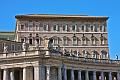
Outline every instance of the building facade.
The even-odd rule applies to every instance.
[[[118,60],[111,60],[109,56],[108,40],[107,23],[108,17],[101,16],[97,16],[75,15],[49,15],[35,14],[32,14],[28,15],[17,15],[16,18],[16,23],[15,40],[23,43],[22,47],[22,51],[15,52],[3,53],[1,51],[0,60],[0,80],[120,80],[120,61]],[[49,51],[49,42],[51,38],[53,40],[51,46],[56,47],[54,52]],[[56,52],[58,44],[61,48],[57,51]],[[26,46],[24,42],[28,43],[29,45],[30,46]]]
[[[79,52],[81,57],[84,57],[86,53],[87,55],[87,57],[90,58],[105,59],[109,59],[109,55],[108,40],[107,25],[107,21],[108,17],[93,16],[89,16],[81,15],[82,16],[68,15],[27,15],[21,16],[23,15],[20,15],[16,16],[17,21],[16,34],[16,40],[21,42],[25,41],[25,42],[30,44],[33,48],[34,47],[36,42],[38,43],[40,48],[43,48],[44,46],[44,37],[53,38],[53,41],[54,45],[59,44],[63,52],[65,51],[70,52]]]

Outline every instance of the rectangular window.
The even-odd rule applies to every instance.
[[[54,39],[53,43],[54,41],[54,44],[58,44],[58,39]]]
[[[36,25],[36,31],[39,31],[39,27],[40,26]]]
[[[67,45],[68,43],[67,44],[67,39],[63,39],[63,43],[64,41],[63,45]]]
[[[77,31],[77,26],[75,25],[72,26],[72,31]]]
[[[87,40],[85,39],[82,40],[82,45],[87,45]]]
[[[95,31],[94,30],[94,26],[91,26],[91,32]]]
[[[92,45],[96,45],[96,40],[94,39],[90,40],[92,41]]]
[[[75,39],[73,39],[73,46],[77,45],[77,38]]]
[[[32,45],[32,39],[29,39],[29,44]]]
[[[24,25],[21,25],[21,30],[24,30]]]
[[[54,25],[53,28],[54,31],[59,31],[59,29],[58,25]]]
[[[85,30],[83,25],[82,28],[83,33]]]
[[[39,39],[36,39],[37,44],[39,44]]]
[[[68,26],[67,25],[63,25],[63,31],[68,31]]]
[[[13,43],[11,46],[11,50],[14,51],[15,51],[15,45]]]
[[[21,50],[21,46],[19,44],[17,49],[18,49],[19,52]]]
[[[43,25],[44,29],[43,27],[44,31],[48,31],[48,25],[44,25],[44,27]]]
[[[101,39],[101,45],[104,45],[105,44],[104,39]]]

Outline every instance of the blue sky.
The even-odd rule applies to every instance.
[[[120,22],[120,0],[1,0],[0,3],[0,31],[14,31],[15,29],[15,15],[20,14],[77,14],[81,15],[82,14],[86,15],[99,16],[108,16],[109,18],[108,22],[109,40],[110,54],[112,59],[115,59],[115,54],[119,55],[120,57],[120,34],[120,28],[118,23]]]

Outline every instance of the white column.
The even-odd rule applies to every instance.
[[[101,80],[104,80],[104,72],[101,72]]]
[[[109,72],[109,80],[112,80],[112,72]]]
[[[72,67],[71,72],[71,80],[74,80],[74,71]]]
[[[93,71],[93,80],[96,80],[96,71]]]
[[[78,70],[78,80],[82,80],[81,77],[81,70]]]
[[[10,80],[14,80],[14,72],[13,69],[10,73]]]
[[[23,80],[27,80],[26,69],[26,67],[24,67],[23,70]]]
[[[61,66],[59,66],[58,69],[58,80],[62,80],[61,70]]]
[[[34,80],[41,80],[41,66],[34,66]]]
[[[64,73],[63,71],[64,75],[63,76],[64,80],[67,80],[67,71],[65,66],[64,69]]]
[[[4,69],[3,74],[3,80],[9,80],[8,77],[9,79],[9,74],[8,69]]]
[[[117,80],[120,80],[120,73],[118,71],[117,74]]]
[[[85,76],[85,80],[89,80],[89,74],[87,70],[86,71]]]
[[[50,65],[47,65],[46,68],[46,80],[50,80]]]

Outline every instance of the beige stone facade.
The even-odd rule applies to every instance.
[[[22,46],[22,52],[16,52],[2,53],[1,51],[0,60],[0,80],[120,80],[120,61],[118,60],[111,60],[109,57],[108,39],[107,34],[108,36],[107,27],[107,21],[108,17],[101,16],[71,15],[17,15],[16,18],[17,23],[16,26],[16,41],[19,41],[29,43],[29,46],[30,45],[27,50],[25,46]],[[59,53],[51,52],[48,47],[47,48],[49,42],[49,38],[53,39],[53,45],[55,46],[59,44],[61,49]]]
[[[85,52],[87,53],[87,57],[92,58],[105,59],[109,59],[109,53],[108,42],[107,25],[107,21],[108,17],[96,16],[91,16],[79,15],[81,16],[73,15],[35,15],[20,15],[16,16],[17,26],[16,27],[16,40],[19,41],[23,42],[24,40],[27,44],[28,43],[33,47],[35,46],[36,40],[39,44],[39,47],[42,49],[44,46],[44,37],[53,38],[54,45],[55,44],[59,44],[61,48],[62,51],[66,50],[69,52],[73,51],[71,52],[78,51],[81,55],[81,57],[84,57]]]

